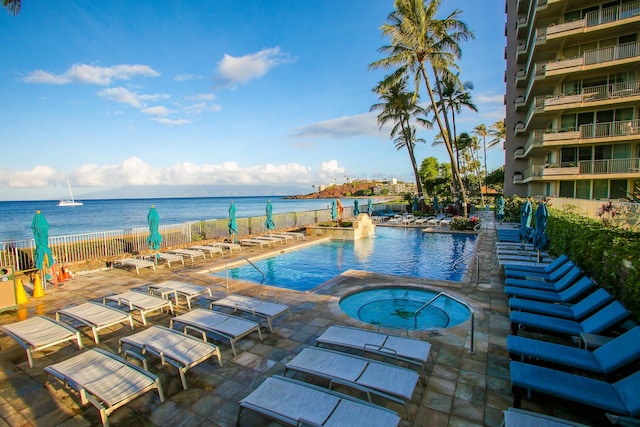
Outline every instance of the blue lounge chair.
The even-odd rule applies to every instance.
[[[551,263],[544,267],[536,266],[510,265],[505,265],[505,276],[507,273],[507,271],[520,271],[538,274],[538,273],[545,274],[549,274],[554,271],[562,265],[570,260],[568,256],[564,254],[562,254]]]
[[[514,402],[514,407],[520,407],[523,391],[533,391],[594,407],[620,415],[640,417],[640,399],[638,399],[638,390],[640,390],[640,370],[612,384],[605,381],[521,362],[511,361],[510,366],[511,380],[515,395]]]
[[[533,280],[520,279],[514,278],[507,278],[504,285],[509,286],[520,287],[534,289],[555,291],[556,292],[560,292],[566,289],[573,284],[577,282],[583,274],[582,270],[577,265],[572,267],[566,264],[570,269],[557,280],[552,282],[551,281]]]
[[[578,321],[582,320],[614,299],[612,295],[601,287],[594,292],[572,305],[544,302],[519,298],[509,298],[509,307],[511,311],[521,311],[574,320]]]
[[[640,326],[637,326],[596,349],[592,352],[584,349],[534,339],[511,335],[507,336],[507,347],[510,355],[520,357],[522,361],[530,358],[564,366],[604,375],[610,374],[640,358]]]
[[[584,294],[596,288],[595,284],[588,276],[584,276],[575,283],[564,290],[559,292],[551,290],[539,290],[535,289],[511,286],[505,286],[504,293],[511,297],[530,299],[549,302],[566,303],[571,303],[576,301]]]
[[[575,265],[574,261],[567,260],[548,273],[522,270],[514,270],[511,268],[505,269],[504,273],[506,278],[527,279],[535,278],[539,280],[550,281],[557,281]],[[553,265],[555,262],[548,265]]]
[[[516,336],[518,329],[530,329],[562,335],[580,336],[582,333],[597,334],[604,332],[612,327],[628,318],[630,314],[626,308],[618,301],[614,301],[582,321],[577,321],[518,311],[512,312],[510,316],[510,320],[512,327],[512,331]]]

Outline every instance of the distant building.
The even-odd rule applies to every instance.
[[[505,27],[506,91],[505,102],[506,108],[505,179],[504,194],[509,195],[534,196],[538,195],[590,199],[622,199],[640,183],[640,74],[637,70],[640,64],[640,44],[638,38],[640,19],[640,2],[628,0],[603,1],[585,0],[506,0],[507,21]]]

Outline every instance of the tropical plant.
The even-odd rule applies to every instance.
[[[390,44],[380,48],[379,51],[389,55],[387,57],[370,64],[370,68],[386,68],[397,67],[393,75],[399,76],[412,75],[415,83],[414,99],[419,96],[420,81],[424,81],[435,120],[442,135],[452,166],[452,175],[463,205],[466,207],[466,191],[455,160],[454,146],[451,137],[452,133],[447,114],[438,107],[438,102],[443,99],[441,79],[451,74],[451,69],[457,69],[455,62],[460,57],[461,51],[459,43],[471,39],[473,35],[465,24],[457,19],[462,11],[456,10],[443,19],[436,19],[442,0],[432,0],[425,4],[424,0],[395,0],[395,9],[388,17],[389,22],[381,27],[383,35],[390,39]],[[431,69],[431,77],[427,70],[428,65]],[[435,91],[432,81],[435,82]]]
[[[13,15],[18,15],[21,9],[21,0],[2,0],[3,7],[5,7],[8,11],[10,13]]]
[[[409,156],[415,179],[417,191],[420,196],[424,195],[421,182],[414,149],[417,142],[425,142],[420,138],[416,138],[415,132],[415,127],[411,125],[411,118],[424,113],[424,109],[417,104],[417,98],[411,93],[406,90],[407,86],[407,80],[405,75],[398,78],[388,77],[379,83],[374,89],[374,91],[382,102],[375,104],[371,107],[370,111],[380,111],[377,117],[377,121],[381,129],[387,123],[393,123],[390,135],[394,140],[397,151],[405,147]]]
[[[501,119],[492,124],[489,129],[488,134],[491,138],[488,144],[489,148],[497,145],[500,143],[505,141],[506,137],[505,123],[504,119]]]

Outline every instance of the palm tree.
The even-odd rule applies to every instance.
[[[382,102],[372,105],[369,111],[381,111],[376,118],[381,129],[388,122],[394,123],[390,134],[391,138],[396,138],[394,141],[397,149],[406,148],[409,155],[415,178],[418,195],[422,198],[423,191],[414,150],[416,142],[424,142],[424,139],[416,139],[415,134],[415,127],[411,126],[410,122],[411,118],[424,113],[424,109],[417,104],[417,100],[412,93],[407,91],[407,81],[406,76],[389,76],[384,80],[379,82],[373,90]]]
[[[487,129],[485,124],[480,124],[475,127],[472,132],[473,134],[479,136],[477,137],[482,137],[483,143],[484,155],[485,187],[487,187],[486,181],[488,174],[487,165],[486,142],[486,137],[488,134]],[[483,203],[484,205],[484,198]]]
[[[5,7],[12,15],[16,15],[19,14],[21,7],[21,0],[2,0],[3,7]]]
[[[463,106],[477,113],[477,108],[471,99],[469,91],[473,89],[473,84],[470,82],[460,82],[458,74],[447,74],[441,84],[441,98],[437,105],[442,109],[443,114],[451,114],[451,120],[453,141],[457,141],[456,114],[461,114]],[[459,158],[459,148],[455,146],[458,169],[460,167]]]
[[[426,5],[424,0],[395,0],[395,10],[388,16],[389,22],[381,27],[383,35],[390,37],[390,44],[378,49],[389,56],[370,64],[370,68],[389,68],[398,66],[393,75],[412,75],[415,83],[414,97],[418,98],[420,81],[424,81],[434,115],[445,144],[452,166],[452,174],[461,196],[463,206],[466,208],[466,196],[463,182],[458,170],[453,149],[452,134],[446,113],[442,115],[437,103],[442,97],[439,88],[439,77],[449,74],[451,68],[456,68],[455,61],[461,54],[459,43],[473,37],[467,26],[456,18],[462,13],[457,9],[444,19],[434,19],[443,0],[432,0]],[[434,91],[427,69],[427,64],[433,70],[438,96]]]
[[[488,146],[491,147],[497,145],[501,142],[505,141],[506,137],[505,123],[504,119],[501,119],[492,124],[487,134],[493,138],[489,141]]]

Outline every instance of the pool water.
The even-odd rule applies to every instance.
[[[421,308],[439,293],[433,291],[404,287],[384,287],[386,288],[369,289],[351,294],[342,298],[339,304],[341,309],[352,318],[375,325],[410,330],[420,330],[451,327],[463,322],[470,317],[470,311],[465,305],[444,295],[439,297],[426,307]]]
[[[459,281],[466,267],[464,263],[453,270],[453,262],[474,251],[476,235],[424,233],[418,228],[406,228],[376,227],[376,238],[361,239],[354,241],[334,241],[322,243],[253,262],[263,273],[265,277],[248,263],[228,270],[229,278],[248,281],[300,291],[308,291],[331,279],[349,269],[361,270],[377,273],[444,280]],[[225,270],[212,273],[218,277],[225,277]]]

